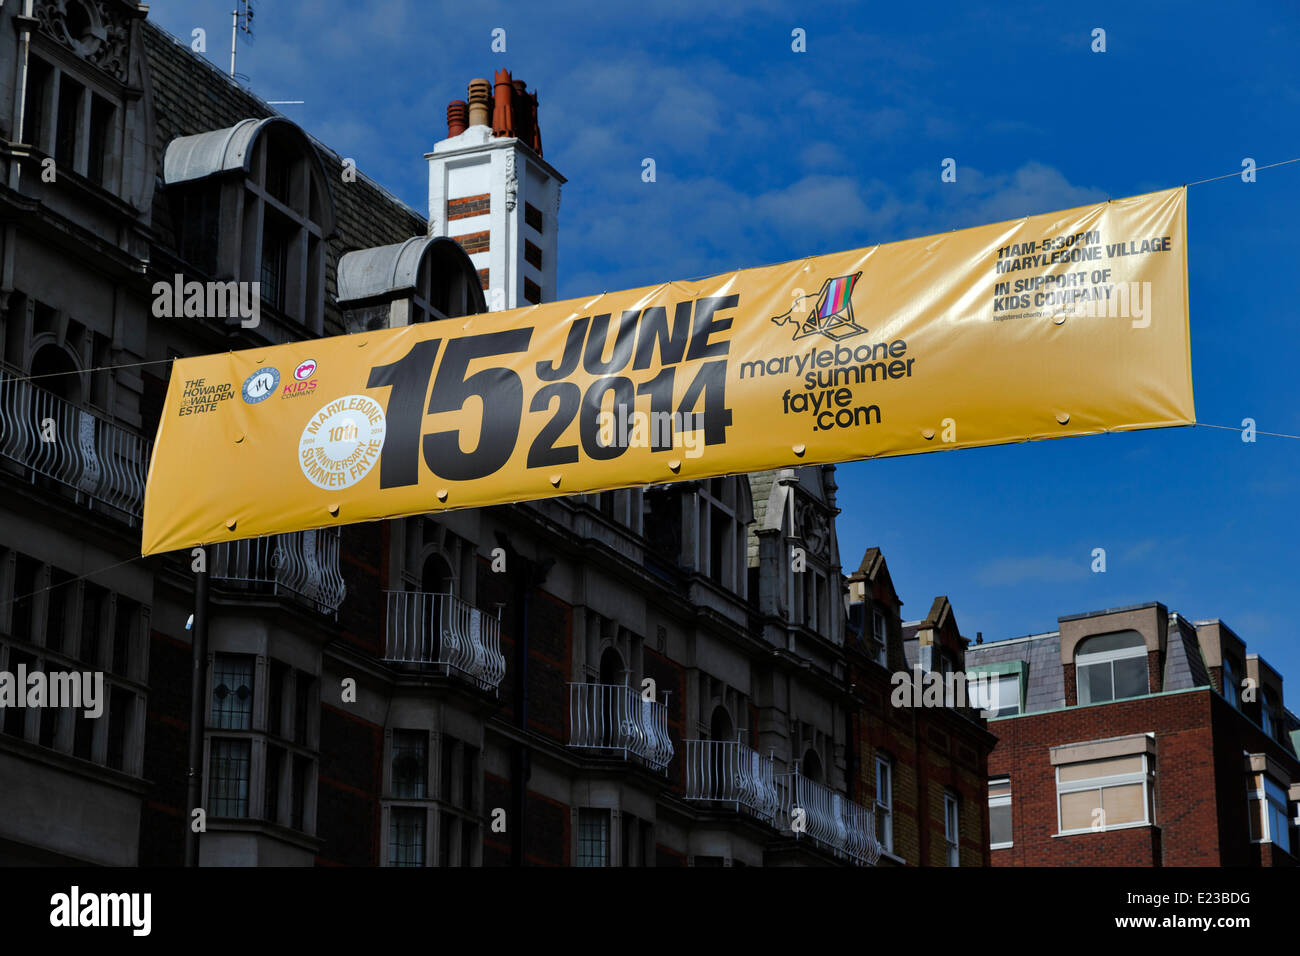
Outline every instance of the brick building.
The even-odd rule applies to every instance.
[[[948,673],[962,669],[967,641],[960,633],[952,607],[946,596],[935,597],[924,621],[902,621],[902,602],[896,592],[884,557],[877,548],[870,548],[856,572],[850,576],[850,677],[854,691],[853,735],[858,793],[873,795],[877,817],[878,836],[884,848],[882,861],[896,865],[985,866],[989,864],[988,818],[985,812],[987,759],[995,740],[976,708],[961,706],[897,706],[893,696],[899,673]]]
[[[944,833],[958,833],[960,863],[979,863],[987,843],[979,784],[990,739],[966,714],[880,717],[867,690],[888,677],[852,624],[838,552],[834,467],[804,468],[286,534],[213,546],[203,554],[211,581],[201,854],[203,865],[767,865],[876,862],[884,834],[889,862],[947,862]],[[536,95],[503,71],[449,107],[448,135],[430,153],[429,219],[405,206],[341,157],[146,21],[144,7],[121,0],[36,0],[29,18],[13,3],[0,6],[0,602],[0,671],[103,671],[109,691],[101,718],[58,709],[4,709],[0,732],[0,863],[178,864],[183,858],[195,556],[179,553],[140,560],[140,514],[150,443],[157,430],[173,358],[479,314],[490,307],[553,299],[561,176],[542,157]],[[156,286],[179,281],[259,286],[260,323],[230,312],[159,316]],[[877,608],[888,621],[888,664],[904,659],[902,624],[891,585]],[[896,760],[898,783],[881,790],[871,769],[882,752]],[[930,629],[958,641],[949,608]],[[940,785],[961,795],[956,817],[944,805]],[[307,401],[282,383],[268,401]]]
[[[1155,603],[1060,618],[1055,632],[976,645],[967,650],[967,671],[991,673],[996,680],[989,725],[998,742],[988,763],[992,858],[994,866],[1293,866],[1297,864],[1296,803],[1300,798],[1300,722],[1284,705],[1282,678],[1221,620],[1192,622]]]

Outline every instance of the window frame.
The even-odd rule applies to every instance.
[[[944,835],[949,867],[960,867],[960,800],[957,794],[950,790],[945,790],[943,795],[944,811]]]
[[[988,804],[990,811],[989,842],[990,850],[1008,849],[1014,846],[1014,823],[1011,811],[1013,796],[1012,784],[1010,775],[1000,775],[988,779]],[[1012,839],[1004,842],[993,842],[992,809],[1004,806],[1008,809],[1008,827],[1011,832]],[[1004,794],[993,794],[992,789],[995,784],[1001,785],[1004,781],[1008,791]]]
[[[1154,781],[1155,771],[1150,753],[1123,754],[1118,757],[1140,757],[1144,763],[1141,771],[1091,777],[1076,781],[1061,781],[1061,768],[1096,762],[1091,760],[1055,765],[1057,825],[1056,837],[1092,833],[1100,833],[1123,829],[1155,826],[1154,797]],[[1131,785],[1140,782],[1143,787],[1142,802],[1144,814],[1143,820],[1116,824],[1104,824],[1100,829],[1090,826],[1068,830],[1062,829],[1061,808],[1061,798],[1063,794],[1094,790],[1099,793],[1108,788]],[[1118,759],[1109,756],[1098,760]]]
[[[1107,703],[1122,700],[1136,699],[1150,694],[1150,681],[1147,662],[1148,650],[1140,635],[1136,635],[1140,643],[1112,650],[1088,652],[1076,652],[1074,658],[1075,672],[1076,700],[1080,706]],[[1123,697],[1116,695],[1115,662],[1139,659],[1143,661],[1143,670],[1146,681],[1146,689],[1142,694]],[[1102,664],[1109,665],[1111,697],[1100,700],[1091,700],[1091,688],[1081,677],[1084,667],[1096,667]],[[1081,642],[1082,646],[1093,639],[1107,635],[1094,635]]]
[[[1252,802],[1258,801],[1264,805],[1260,809],[1261,837],[1250,841],[1255,844],[1272,843],[1289,854],[1295,855],[1296,847],[1292,844],[1291,831],[1293,824],[1287,794],[1287,788],[1265,772],[1251,774],[1251,788],[1248,792],[1248,800]],[[1257,776],[1263,784],[1263,789],[1254,789],[1254,780]],[[1281,840],[1275,838],[1275,824],[1277,829],[1281,831]]]
[[[873,658],[875,662],[883,666],[888,666],[888,619],[880,608],[872,607],[872,628]]]
[[[892,823],[893,759],[884,754],[877,754],[875,766],[875,792],[873,798],[873,811],[876,816],[876,836],[884,850],[892,854],[894,847],[894,837]],[[882,786],[882,775],[885,782]]]

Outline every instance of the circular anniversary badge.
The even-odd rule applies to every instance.
[[[372,397],[361,395],[348,395],[331,401],[312,416],[302,434],[299,447],[299,463],[306,478],[314,485],[323,489],[340,489],[350,487],[364,478],[378,461],[386,435],[386,422],[383,408]]]

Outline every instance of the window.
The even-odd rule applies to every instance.
[[[211,741],[211,767],[209,797],[209,810],[214,817],[247,817],[248,811],[251,741],[214,737]]]
[[[876,837],[883,849],[889,852],[893,851],[892,816],[892,763],[888,757],[881,755],[876,758],[876,778],[875,799]]]
[[[622,865],[626,867],[644,867],[651,851],[651,824],[629,813],[622,813]]]
[[[267,821],[274,823],[279,822],[279,810],[282,768],[285,764],[285,752],[281,747],[268,746],[266,756],[263,815]]]
[[[425,853],[425,810],[421,808],[393,807],[390,811],[390,828],[388,861],[390,866],[399,867],[420,867],[424,865]]]
[[[1151,771],[1148,754],[1134,754],[1057,766],[1058,832],[1064,834],[1107,830],[1152,823],[1151,802]]]
[[[990,778],[989,786],[990,849],[1008,848],[1013,845],[1011,802],[1011,782],[1009,776]]]
[[[695,568],[719,585],[741,596],[748,580],[745,574],[746,528],[739,515],[741,494],[736,478],[714,478],[700,484],[697,499],[697,517],[699,532],[697,538],[698,552],[695,556]]]
[[[873,625],[872,642],[872,651],[873,659],[883,665],[887,666],[887,622],[885,614],[877,609],[873,609],[872,616]]]
[[[89,136],[87,177],[99,186],[106,186],[111,173],[111,153],[113,142],[114,108],[109,102],[98,96],[92,96]]]
[[[260,274],[260,294],[263,302],[282,313],[285,309],[285,285],[287,266],[288,244],[288,229],[268,210],[265,220],[262,240]]]
[[[1076,651],[1077,700],[1079,704],[1091,704],[1145,695],[1149,692],[1146,647],[1141,635],[1131,631],[1092,637],[1080,643]]]
[[[1261,698],[1261,727],[1265,735],[1274,740],[1281,740],[1280,733],[1282,726],[1280,711],[1276,696],[1272,690],[1265,688]]]
[[[419,799],[427,797],[428,757],[428,737],[425,731],[394,730],[392,742],[392,792],[394,797]]]
[[[967,697],[969,706],[985,711],[991,717],[1005,717],[1019,714],[1021,710],[1020,674],[972,673],[968,672]]]
[[[948,866],[955,867],[960,866],[960,832],[959,825],[960,821],[959,802],[957,795],[947,790],[944,794],[944,816],[945,840]]]
[[[74,169],[75,160],[79,110],[83,87],[64,74],[60,77],[55,145],[55,158],[58,166],[70,170]]]
[[[603,867],[609,864],[610,811],[605,809],[579,808],[579,816],[577,865],[581,867]]]
[[[211,726],[222,729],[251,730],[253,698],[253,660],[251,656],[217,654],[214,659]]]
[[[1250,803],[1250,834],[1252,842],[1272,842],[1288,853],[1292,852],[1290,836],[1290,822],[1287,810],[1287,797],[1284,788],[1266,774],[1259,773],[1251,775],[1248,796]]]
[[[27,87],[24,108],[23,142],[39,149],[45,150],[46,99],[49,92],[53,70],[49,65],[32,56],[29,60]]]
[[[1222,672],[1223,692],[1224,696],[1235,709],[1241,710],[1240,678],[1241,668],[1232,657],[1225,654],[1222,661],[1223,668]]]

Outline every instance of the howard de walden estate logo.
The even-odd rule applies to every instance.
[[[834,341],[841,341],[869,331],[854,322],[852,307],[852,291],[862,272],[850,275],[830,278],[825,280],[810,313],[801,320],[792,314],[803,304],[771,319],[775,325],[795,325],[793,341],[816,334],[822,335]]]

